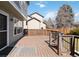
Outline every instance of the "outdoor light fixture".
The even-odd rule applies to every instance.
[[[13,21],[12,17],[10,20]]]

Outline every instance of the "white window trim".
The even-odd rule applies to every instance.
[[[0,51],[7,47],[8,45],[9,47],[9,14],[5,12],[2,10],[0,10],[0,14],[4,14],[3,15],[7,16],[7,45],[0,49]]]
[[[13,17],[13,37],[20,35],[22,32],[18,33],[19,34],[14,34],[14,28],[15,30],[14,23],[15,19],[19,20],[17,18]],[[22,24],[22,26],[23,26],[23,25]]]

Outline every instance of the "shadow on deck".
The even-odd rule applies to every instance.
[[[57,54],[58,54],[57,51],[57,46],[53,46],[49,45],[49,41],[45,41],[52,50]]]
[[[11,46],[7,46],[6,48],[1,51],[0,52],[0,57],[7,57],[7,56],[11,51],[17,43],[19,40],[16,41],[11,44]],[[21,36],[20,40],[22,38]],[[24,37],[24,36],[23,35],[23,37]]]

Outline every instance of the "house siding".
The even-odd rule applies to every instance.
[[[46,29],[46,24],[45,24],[41,22],[41,28]]]
[[[34,14],[30,17],[33,17],[43,22],[43,17],[39,16],[38,14]]]
[[[15,4],[12,4],[12,3],[15,3],[12,1],[10,2],[10,1],[6,1],[4,2],[2,1],[0,2],[0,10],[1,10],[9,15],[9,19],[7,19],[8,20],[8,27],[10,28],[8,29],[8,38],[10,39],[8,40],[8,45],[7,46],[13,46],[13,43],[15,42],[18,40],[23,36],[23,20],[26,20],[26,16],[27,16],[27,10],[25,10],[25,9],[27,9],[27,3],[25,3],[24,1],[22,1],[23,4],[18,7],[21,7],[22,9],[18,9],[17,6],[15,7]],[[22,21],[22,32],[19,33],[15,35],[14,33],[14,18],[17,18],[18,20]],[[26,7],[26,8],[25,8]],[[23,8],[24,8],[24,9]],[[23,11],[24,10],[24,11]]]
[[[43,23],[44,20],[43,19],[44,17],[38,13],[34,12],[36,13],[31,14],[30,17],[28,15],[27,19],[29,20],[25,21],[24,22],[24,29],[46,29],[46,24]],[[25,24],[28,23],[27,25]],[[39,24],[39,25],[38,26],[38,24]]]
[[[14,41],[15,42],[23,36],[23,29],[21,33],[14,35],[14,25],[13,21],[9,20],[9,36],[10,34],[9,39],[9,45],[11,46],[13,46]],[[12,15],[11,17],[10,15],[10,19],[13,19]],[[13,45],[11,45],[11,44],[12,44]]]
[[[40,29],[40,22],[34,19],[30,20],[32,21],[28,21],[28,29]]]

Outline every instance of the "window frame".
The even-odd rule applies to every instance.
[[[9,14],[4,11],[0,9],[0,14],[5,15],[7,18],[7,43],[5,47],[4,45],[4,47],[0,49],[0,51],[4,49],[8,46],[9,46]]]
[[[15,35],[14,29],[15,31],[14,23],[15,25],[14,21],[15,23],[15,19],[18,20],[20,20],[14,17],[13,18],[13,36],[16,36],[21,34],[22,33],[23,33],[23,21],[22,24],[22,32],[16,34]]]

